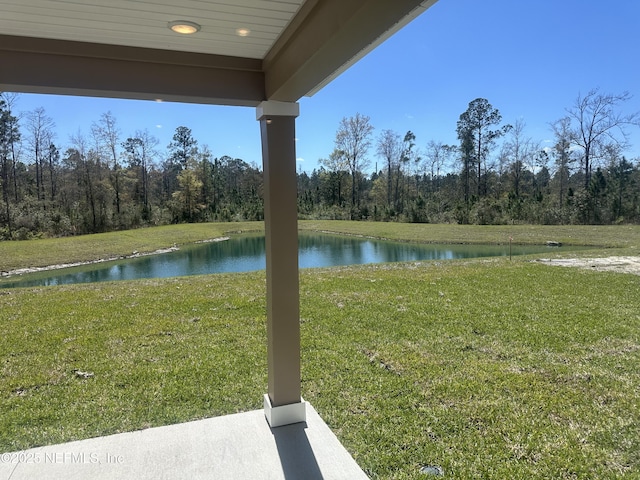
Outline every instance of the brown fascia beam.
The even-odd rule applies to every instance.
[[[268,100],[296,101],[303,96],[313,94],[393,33],[434,4],[438,0],[308,0],[265,58],[264,63],[266,93]]]
[[[0,91],[79,95],[134,99],[176,101],[180,102],[246,106],[255,106],[265,99],[264,78],[261,60],[154,49],[149,49],[37,38],[0,35]]]

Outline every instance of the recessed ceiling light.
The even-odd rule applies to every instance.
[[[245,28],[239,28],[237,29],[236,30],[236,34],[239,36],[244,37],[249,36],[251,32],[249,29]]]
[[[187,35],[189,34],[193,34],[197,32],[201,29],[200,25],[194,22],[187,21],[181,20],[169,22],[168,27],[174,32]]]

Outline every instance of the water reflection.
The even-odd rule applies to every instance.
[[[265,241],[263,235],[241,235],[226,241],[209,243],[185,247],[175,252],[38,273],[29,274],[0,282],[0,288],[56,285],[144,278],[159,278],[189,275],[260,270],[265,268]],[[509,255],[508,246],[464,245],[432,245],[389,242],[357,237],[330,235],[301,232],[299,238],[299,264],[301,268],[307,268],[372,263],[430,260],[441,260]],[[514,246],[512,253],[518,255],[544,252],[550,248],[545,246]]]

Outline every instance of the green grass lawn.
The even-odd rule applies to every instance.
[[[640,478],[640,276],[549,266],[529,261],[535,257],[520,257],[511,262],[507,259],[389,264],[306,270],[301,272],[302,381],[304,399],[310,401],[369,476],[384,479],[427,479],[418,469],[427,464],[442,466],[446,478],[546,479],[551,478]],[[38,288],[0,290],[0,306],[2,375],[0,379],[0,451],[9,451],[259,408],[266,388],[265,272]],[[416,241],[417,234],[446,235],[443,225],[421,231],[376,224],[368,232],[359,224],[322,222],[302,227],[382,237]],[[618,253],[637,254],[639,228],[613,227],[609,234],[604,228],[594,234],[578,228],[581,238],[593,238]],[[522,227],[531,238],[566,241],[573,230],[549,239],[551,230]],[[450,237],[500,236],[504,233],[476,233],[453,228]],[[225,234],[224,226],[209,227],[204,236]]]
[[[375,237],[412,242],[433,243],[484,244],[508,244],[510,236],[514,244],[536,244],[543,245],[548,241],[557,241],[569,245],[631,248],[640,253],[640,226],[635,225],[615,226],[551,226],[529,225],[502,225],[498,226],[482,225],[420,224],[384,222],[318,221],[300,221],[301,229],[306,229]]]

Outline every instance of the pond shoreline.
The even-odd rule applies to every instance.
[[[123,255],[88,261],[58,264],[40,267],[28,267],[7,271],[0,272],[0,278],[8,278],[25,274],[50,271],[66,268],[98,264],[112,261],[130,259],[173,252],[181,250],[175,243],[172,247],[164,248],[149,252],[139,252],[135,251],[130,255]],[[198,244],[219,242],[229,240],[229,237],[218,237],[194,242]]]
[[[116,255],[105,258],[75,262],[63,263],[37,267],[28,267],[0,272],[0,278],[4,280],[34,273],[50,272],[73,267],[99,265],[108,262],[127,260],[131,260],[142,257],[153,256],[180,251],[180,247],[174,243],[172,247],[158,249],[154,251],[142,252],[135,250],[129,255]],[[611,256],[600,258],[574,258],[570,259],[556,258],[541,258],[533,261],[549,265],[572,266],[579,266],[602,270],[615,271],[640,275],[640,257],[620,256]],[[313,231],[322,235],[331,235],[377,241],[410,244],[414,244],[417,242],[410,242],[396,241],[368,235],[343,233],[323,229]],[[230,240],[229,236],[224,235],[218,237],[205,239],[186,244],[183,246],[208,244],[222,242]],[[357,261],[354,263],[379,263],[376,261],[367,261],[361,262]],[[394,258],[382,261],[403,261]],[[444,245],[456,246],[462,244],[452,243]],[[427,259],[440,259],[440,257],[431,257]],[[423,245],[433,245],[428,242]],[[310,267],[306,265],[301,268]],[[180,276],[184,274],[176,274]]]

